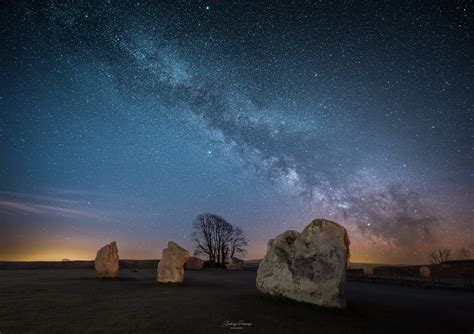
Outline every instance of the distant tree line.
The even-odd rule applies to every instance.
[[[431,262],[431,263],[436,265],[440,264],[449,260],[452,254],[452,253],[451,249],[447,248],[442,248],[444,249],[437,249],[433,251],[429,254]],[[458,249],[456,253],[456,259],[461,260],[469,260],[473,258],[473,255],[470,249],[464,247],[459,249]]]

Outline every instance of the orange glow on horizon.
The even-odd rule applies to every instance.
[[[78,260],[90,261],[95,259],[97,249],[93,249],[88,247],[74,250],[66,247],[52,247],[54,248],[37,249],[33,252],[29,252],[8,253],[0,255],[0,261],[59,261],[66,259],[73,261]],[[357,247],[352,247],[350,262],[355,263],[402,264],[418,264],[427,262],[420,259],[412,259],[416,261],[404,261],[398,260],[396,256],[391,260],[382,257],[375,251],[371,254],[364,254],[365,250],[361,250]],[[151,256],[138,252],[120,252],[120,244],[119,247],[119,255],[121,259],[133,259],[137,260],[150,259],[157,259],[161,258],[161,251],[157,253],[157,256]],[[266,250],[266,244],[260,244],[248,250],[245,260],[251,260],[260,259],[264,257]]]
[[[60,261],[64,259],[75,260],[94,260],[98,249],[113,240],[117,241],[120,259],[161,259],[162,251],[166,246],[166,241],[154,240],[149,241],[123,237],[106,239],[98,236],[81,236],[71,237],[67,240],[48,236],[42,238],[26,239],[22,245],[16,244],[4,245],[4,249],[0,249],[0,261]],[[445,237],[442,244],[421,243],[416,248],[396,246],[378,239],[367,239],[353,232],[350,247],[351,256],[349,262],[356,263],[399,264],[424,264],[429,263],[429,252],[437,248],[451,248],[454,254],[457,249],[461,247],[459,237]],[[266,253],[267,241],[251,241],[245,260],[254,260],[263,258]],[[193,254],[193,249],[190,239],[175,240]]]

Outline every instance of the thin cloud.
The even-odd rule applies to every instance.
[[[19,216],[17,215],[28,215],[32,214],[37,215],[61,216],[73,219],[89,219],[103,221],[117,221],[104,214],[100,214],[92,212],[88,210],[67,208],[63,206],[43,204],[44,203],[34,203],[30,200],[42,201],[46,200],[50,202],[59,202],[57,199],[46,196],[30,194],[0,192],[0,195],[5,195],[8,193],[9,197],[13,194],[21,199],[4,199],[0,200],[0,214]],[[24,200],[29,198],[29,201]]]

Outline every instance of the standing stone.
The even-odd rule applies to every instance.
[[[168,242],[168,247],[163,250],[162,260],[159,261],[157,273],[157,278],[158,282],[165,283],[182,283],[184,279],[184,265],[188,260],[190,256],[188,251],[172,241]]]
[[[431,276],[431,271],[429,267],[427,266],[421,266],[420,269],[420,276],[426,278],[430,278]]]
[[[95,260],[96,277],[100,278],[106,277],[110,278],[116,278],[118,273],[119,267],[119,257],[118,252],[117,245],[115,241],[114,241],[109,244],[98,250]]]
[[[185,268],[189,270],[198,270],[202,269],[204,262],[205,261],[201,259],[196,257],[190,257],[188,261],[186,263]]]
[[[349,246],[350,242],[345,228],[334,222],[321,219],[315,219],[307,226],[302,233],[290,230],[283,233],[269,241],[266,255],[259,265],[256,282],[257,289],[262,292],[282,296],[296,300],[328,307],[345,308],[345,294],[346,270],[349,263]]]
[[[229,270],[243,270],[244,268],[244,261],[238,258],[232,256],[231,261],[226,267]]]
[[[363,271],[365,275],[373,275],[374,273],[374,271],[373,266],[369,265],[364,265],[363,267]]]

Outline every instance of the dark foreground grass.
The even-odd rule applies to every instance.
[[[431,290],[356,282],[349,282],[347,289],[347,310],[329,309],[260,294],[256,291],[255,284],[256,273],[252,271],[235,272],[219,271],[187,271],[184,284],[158,284],[155,280],[155,270],[127,270],[120,271],[120,278],[111,280],[96,279],[94,270],[0,270],[0,334],[18,333],[249,333],[473,333],[474,296],[473,292],[457,291]]]

